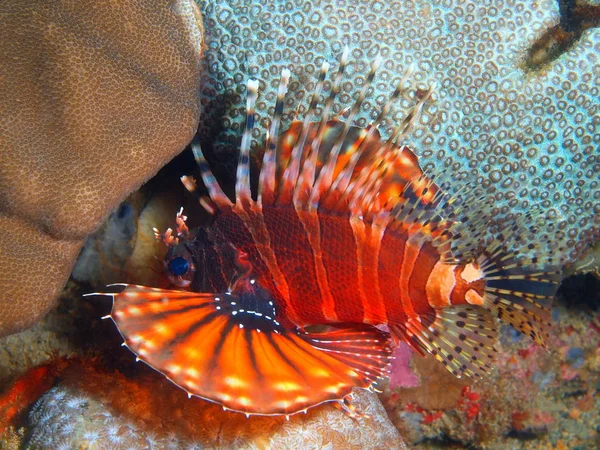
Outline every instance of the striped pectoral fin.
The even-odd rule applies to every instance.
[[[434,311],[435,316],[427,319],[432,322],[429,326],[425,326],[417,320],[410,319],[406,325],[406,334],[425,351],[433,355],[454,375],[460,378],[464,375],[474,378],[479,378],[490,371],[496,350],[494,346],[498,334],[493,315],[485,308],[473,305],[456,305]]]
[[[259,288],[254,292],[218,294],[205,294],[155,289],[138,286],[129,286],[119,294],[115,294],[112,317],[124,338],[126,344],[138,357],[192,395],[221,404],[225,408],[249,414],[270,415],[290,415],[319,404],[333,401],[344,402],[354,387],[368,388],[383,375],[391,359],[391,348],[387,334],[371,327],[360,325],[318,333],[309,333],[286,329],[277,322],[273,305]]]

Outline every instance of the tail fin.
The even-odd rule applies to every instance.
[[[476,262],[465,263],[460,276],[466,284],[464,303],[437,308],[426,321],[431,324],[424,328],[420,320],[410,319],[400,327],[390,328],[398,336],[406,336],[408,342],[418,351],[431,353],[452,373],[459,378],[465,375],[476,379],[491,370],[496,351],[494,344],[497,339],[497,329],[493,315],[529,336],[537,343],[546,347],[551,319],[551,305],[562,274],[560,270],[546,270],[534,267],[540,262],[536,257],[529,258],[522,256],[522,249],[510,250],[498,240],[482,252]],[[535,245],[530,249],[535,250]]]
[[[536,343],[546,346],[549,335],[549,328],[551,324],[551,311],[552,301],[562,277],[562,270],[544,270],[532,265],[538,262],[536,258],[519,257],[516,251],[509,251],[499,244],[490,250],[483,253],[479,260],[479,265],[485,279],[485,285],[484,306],[496,314],[503,321],[508,323],[517,330],[531,337]]]
[[[125,290],[118,294],[113,294],[113,310],[110,316],[116,323],[128,347],[142,360],[188,392],[188,396],[197,396],[222,405],[228,409],[249,414],[268,415],[290,415],[325,402],[338,402],[343,409],[348,396],[354,387],[371,388],[378,379],[384,376],[391,359],[392,350],[388,334],[370,326],[360,324],[344,326],[318,333],[309,333],[283,328],[276,319],[273,303],[260,292],[244,293],[208,294],[158,289],[126,284]]]

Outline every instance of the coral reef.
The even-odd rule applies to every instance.
[[[9,425],[18,420],[18,416],[23,413],[30,404],[51,388],[54,377],[50,374],[54,370],[52,364],[46,364],[31,369],[10,387],[6,392],[2,392],[0,399],[0,434],[5,433]]]
[[[362,411],[372,415],[375,419],[354,421],[335,408],[328,406],[286,420],[282,418],[246,417],[240,414],[225,412],[218,406],[198,399],[189,399],[184,392],[141,363],[135,363],[131,352],[119,345],[122,339],[110,323],[99,319],[111,309],[105,298],[88,297],[81,302],[81,292],[89,292],[89,286],[71,281],[63,294],[58,308],[29,330],[0,339],[0,387],[0,411],[0,423],[9,427],[6,433],[0,433],[0,448],[14,449],[25,448],[207,448],[302,448],[308,445],[318,448],[405,448],[397,431],[391,424],[375,394],[358,392],[355,402]],[[138,232],[142,229],[142,222],[156,223],[172,205],[169,195],[157,189],[142,210],[138,222]],[[56,353],[76,355],[65,371],[57,365]],[[137,237],[133,253],[146,253],[143,249],[148,243]],[[148,258],[135,257],[141,268],[155,257],[152,253]],[[3,410],[4,404],[20,407],[17,413]],[[32,409],[26,406],[47,389],[40,400]],[[36,383],[34,375],[42,372],[48,374]],[[94,355],[102,355],[102,362],[94,362]],[[153,190],[158,185],[152,182],[146,187]],[[18,405],[11,401],[20,393]],[[88,264],[88,259],[81,259],[80,264]],[[42,367],[34,367],[47,360]],[[137,271],[134,276],[145,276]]]
[[[596,448],[600,442],[600,435],[597,428],[600,406],[597,390],[600,377],[600,358],[598,309],[597,286],[593,286],[588,294],[580,289],[576,296],[596,295],[596,302],[592,309],[583,307],[570,308],[568,297],[574,295],[561,288],[561,303],[553,311],[555,325],[547,352],[507,326],[503,328],[495,370],[491,376],[475,384],[453,378],[433,364],[417,356],[412,359],[410,366],[420,378],[418,387],[389,387],[383,394],[384,403],[392,420],[407,440],[427,447],[432,443],[455,443],[482,449],[505,448],[581,448]]]
[[[561,290],[561,300],[554,313],[554,326],[549,352],[535,346],[526,338],[506,327],[501,334],[500,355],[491,377],[471,385],[455,378],[433,361],[414,356],[399,377],[411,385],[416,377],[418,386],[386,389],[382,399],[392,421],[405,439],[419,448],[517,448],[538,449],[597,448],[599,412],[597,385],[600,376],[598,284],[583,286],[579,283],[567,283]],[[165,434],[177,439],[181,445],[208,441],[215,435],[192,435],[177,428],[178,420],[189,421],[201,429],[216,430],[222,422],[221,441],[210,441],[225,446],[238,425],[229,427],[229,422],[248,422],[244,416],[225,413],[205,402],[191,399],[141,363],[135,364],[129,351],[119,345],[121,338],[111,325],[98,317],[109,311],[109,306],[98,299],[78,303],[67,297],[80,297],[81,289],[65,293],[59,309],[54,311],[39,324],[22,334],[11,336],[0,341],[0,349],[5,349],[12,340],[15,353],[20,349],[21,369],[13,368],[10,378],[22,373],[15,383],[31,387],[26,397],[21,397],[19,404],[31,402],[39,392],[34,386],[36,370],[26,372],[27,366],[39,364],[41,356],[50,357],[54,351],[64,351],[66,337],[71,351],[80,354],[83,362],[73,366],[34,409],[38,414],[56,392],[63,392],[70,398],[88,398],[90,406],[62,409],[80,418],[74,421],[76,432],[66,441],[84,446],[84,439],[94,438],[94,433],[84,436],[100,423],[118,424],[117,432],[132,439],[133,430],[141,430],[140,437],[151,436],[163,443]],[[271,441],[282,447],[295,445],[302,436],[317,440],[327,428],[322,421],[312,418],[324,414],[323,421],[341,421],[347,425],[353,424],[331,407],[300,416],[304,421],[272,424],[269,419],[263,422],[250,418],[250,423],[261,423],[262,435],[243,435],[258,447],[271,432],[276,438]],[[14,417],[22,419],[0,439],[0,448],[27,448],[25,438],[34,432],[28,421],[29,409]],[[6,373],[0,380],[0,413],[4,415],[5,400],[19,390],[8,384]],[[91,357],[100,354],[108,361],[101,365],[91,365]],[[39,424],[35,428],[39,440],[51,432]],[[336,445],[339,434],[330,432],[331,448],[345,448]],[[163,429],[163,418],[167,432],[146,433],[149,428]],[[0,352],[0,366],[5,370],[6,358]],[[160,411],[157,416],[145,414],[156,410]],[[54,416],[55,423],[62,423],[59,416]],[[327,441],[315,444],[326,448]],[[581,300],[590,297],[589,306]],[[50,411],[58,412],[50,402]],[[36,362],[26,364],[31,357]],[[46,425],[54,423],[48,419]]]
[[[11,381],[25,373],[26,371],[44,364],[54,358],[75,356],[96,348],[98,344],[95,340],[105,341],[104,336],[95,336],[94,331],[96,324],[101,321],[92,318],[104,312],[102,304],[97,305],[81,301],[82,294],[89,291],[89,287],[82,287],[70,280],[61,293],[59,298],[57,307],[52,309],[45,317],[27,330],[0,338],[0,394]]]
[[[553,235],[578,250],[588,245],[600,223],[600,170],[597,149],[600,142],[599,63],[600,29],[585,30],[569,50],[535,72],[521,68],[537,38],[561,20],[556,0],[534,2],[497,0],[483,4],[473,1],[339,1],[335,2],[301,1],[284,2],[230,0],[219,2],[199,1],[207,24],[206,73],[203,77],[201,133],[208,144],[215,143],[215,159],[235,161],[226,154],[237,151],[244,110],[243,81],[252,76],[260,80],[262,95],[255,106],[264,124],[272,114],[277,80],[282,67],[289,67],[293,74],[287,108],[294,109],[302,98],[306,104],[315,83],[314,63],[335,60],[347,44],[356,67],[344,83],[341,98],[343,104],[365,81],[367,63],[379,53],[384,61],[374,82],[373,100],[365,102],[364,111],[375,111],[389,94],[388,90],[410,64],[415,64],[415,90],[436,80],[435,104],[424,110],[422,125],[409,139],[426,166],[450,166],[458,174],[468,173],[467,179],[494,189],[498,211],[504,214],[537,205],[556,211],[559,224]],[[399,101],[398,115],[406,104]]]
[[[195,398],[189,399],[184,392],[163,380],[159,375],[148,369],[133,378],[101,368],[94,364],[74,362],[72,366],[63,372],[57,385],[48,391],[31,409],[28,421],[31,430],[23,448],[47,449],[74,448],[108,448],[115,449],[142,448],[156,449],[231,448],[276,448],[280,449],[311,448],[379,448],[406,449],[397,431],[389,421],[376,395],[363,391],[356,393],[356,404],[373,418],[349,419],[341,411],[331,407],[323,407],[304,415],[292,416],[289,421],[282,417],[252,417],[248,419],[244,415],[223,411],[219,406]]]
[[[187,396],[141,364],[133,367],[131,354],[117,349],[121,339],[111,327],[96,320],[109,309],[97,299],[73,302],[89,284],[134,280],[159,286],[161,270],[150,229],[166,227],[184,197],[170,192],[134,194],[87,245],[74,274],[84,287],[66,290],[61,307],[34,328],[0,342],[0,416],[15,425],[0,440],[0,448],[90,448],[110,442],[111,448],[227,447],[404,448],[399,434],[423,448],[449,445],[461,448],[598,448],[600,357],[598,299],[582,302],[581,288],[600,293],[592,275],[569,282],[556,316],[549,353],[508,329],[502,330],[501,354],[492,377],[473,385],[456,379],[429,359],[411,358],[404,348],[382,400],[397,431],[391,426],[374,395],[359,393],[358,406],[376,418],[355,423],[328,405],[292,419],[243,417]],[[426,165],[439,161],[496,190],[497,208],[502,214],[536,204],[556,210],[562,220],[555,235],[578,250],[589,243],[599,219],[600,31],[591,27],[569,43],[569,48],[538,66],[524,67],[534,43],[561,20],[556,2],[493,1],[485,3],[449,1],[381,2],[247,2],[236,0],[212,2],[199,1],[207,21],[206,71],[202,79],[201,134],[225,172],[234,164],[243,122],[244,82],[250,75],[260,79],[263,92],[256,107],[264,125],[272,110],[277,80],[283,65],[294,71],[288,106],[294,108],[314,86],[314,62],[334,61],[344,44],[350,46],[354,63],[342,93],[344,103],[364,81],[366,63],[380,53],[384,61],[375,81],[376,92],[364,110],[376,110],[409,63],[416,64],[415,90],[437,80],[435,99],[411,139]],[[0,236],[1,335],[32,324],[53,304],[85,237],[120,200],[181,149],[191,137],[196,121],[197,46],[198,32],[192,15],[171,15],[174,5],[129,3],[148,23],[132,25],[133,42],[122,42],[123,7],[107,19],[105,2],[86,2],[0,6],[0,78],[11,82],[0,86],[0,137],[7,148],[0,162]],[[38,365],[56,353],[81,355],[28,412],[28,406],[57,374]],[[598,268],[597,252],[575,267]],[[30,51],[44,47],[49,59],[34,58]],[[93,354],[119,360],[92,364]],[[89,13],[90,28],[82,27],[83,9]],[[150,48],[161,48],[156,54],[140,54]],[[57,17],[55,7],[69,10]],[[402,99],[398,112],[411,101]],[[21,375],[14,385],[5,382]]]
[[[571,278],[561,289],[562,302],[554,314],[554,337],[550,343],[551,353],[532,345],[528,339],[507,329],[502,332],[501,354],[491,378],[472,386],[455,378],[434,361],[406,355],[403,348],[393,368],[392,381],[404,389],[386,389],[383,399],[390,416],[402,436],[422,448],[451,444],[459,448],[575,448],[595,448],[597,436],[595,429],[599,408],[596,387],[600,374],[598,345],[600,322],[596,309],[598,304],[598,285],[577,282],[578,278]],[[197,416],[195,407],[185,405],[179,414],[177,402],[188,405],[188,398],[178,390],[171,391],[177,400],[167,404],[162,390],[174,388],[161,377],[147,373],[146,365],[133,363],[131,352],[118,345],[123,341],[111,324],[98,319],[110,311],[110,302],[102,298],[86,297],[85,301],[80,300],[81,293],[91,290],[85,284],[74,290],[75,283],[69,283],[58,309],[33,328],[0,341],[0,386],[57,352],[64,354],[78,353],[86,362],[94,355],[102,354],[122,375],[107,374],[104,368],[84,365],[59,382],[55,389],[77,399],[83,395],[92,400],[91,407],[71,411],[86,419],[76,423],[78,431],[66,441],[83,445],[95,433],[82,437],[93,428],[89,419],[106,420],[105,414],[133,428],[117,428],[118,432],[130,437],[133,429],[143,431],[140,436],[146,437],[146,411],[160,409],[174,415],[164,423],[189,416],[196,426],[201,427],[205,416]],[[147,275],[136,272],[135,276],[147,276],[160,281],[150,262],[154,259],[153,250],[144,247],[152,242],[139,237],[143,230],[160,222],[162,217],[172,220],[171,188],[162,181],[172,178],[178,187],[178,178],[171,173],[145,186],[152,191],[143,193],[145,205],[140,211],[133,253],[140,269],[151,270]],[[320,421],[310,421],[310,413],[306,422],[283,422],[273,429],[264,421],[262,439],[270,433],[276,434],[280,447],[297,442],[286,438],[301,439],[300,435],[318,439],[325,428]],[[0,448],[24,448],[24,437],[34,430],[21,421],[0,443]],[[180,444],[198,443],[197,437],[169,428]],[[129,410],[121,403],[113,403],[120,396],[125,404],[141,403],[140,409]],[[327,407],[327,421],[336,420],[338,411]],[[35,428],[39,440],[50,431],[40,425]],[[227,421],[246,420],[244,416],[226,414]],[[230,436],[231,429],[224,425],[221,436]],[[81,385],[89,382],[93,389],[82,392]],[[35,410],[53,398],[50,392]],[[105,398],[97,392],[111,391]],[[81,259],[80,264],[89,265],[89,260]],[[221,415],[221,409],[208,410]],[[209,421],[207,427],[220,427]],[[591,274],[585,280],[596,280]],[[82,381],[74,385],[72,378]]]
[[[2,315],[0,319],[0,336],[29,327],[48,311],[66,281],[83,241],[126,196],[152,176],[190,141],[197,127],[202,31],[201,20],[194,3],[187,0],[174,0],[168,3],[139,1],[118,5],[108,1],[4,2],[0,8],[0,136],[3,145],[0,166],[0,277]]]
[[[274,418],[246,417],[240,414],[224,412],[218,406],[196,399],[188,399],[185,392],[168,383],[164,378],[141,363],[135,364],[132,353],[119,345],[122,339],[110,323],[99,319],[111,309],[106,298],[87,297],[81,302],[81,294],[90,290],[87,282],[109,281],[124,275],[143,280],[146,276],[159,285],[163,268],[156,256],[155,239],[147,231],[165,219],[170,226],[177,187],[183,189],[171,164],[123,205],[130,204],[136,231],[131,231],[131,220],[117,210],[88,244],[89,257],[82,254],[75,271],[84,281],[70,282],[58,308],[34,327],[24,332],[4,338],[0,344],[0,386],[12,378],[17,380],[6,392],[0,391],[0,400],[11,397],[18,386],[26,386],[36,368],[27,370],[57,353],[80,356],[61,374],[54,385],[27,414],[0,416],[0,423],[10,422],[11,427],[0,439],[0,448],[125,448],[192,448],[209,446],[219,448],[301,448],[307,445],[318,448],[405,448],[398,433],[389,421],[376,395],[358,391],[357,407],[375,418],[355,422],[333,407],[319,408],[307,415]],[[127,263],[123,267],[120,250],[115,252],[115,241],[127,249]],[[96,257],[109,265],[103,268],[91,263]],[[93,355],[102,355],[103,363],[92,363]],[[197,224],[204,218],[191,216],[188,221]],[[31,388],[27,400],[41,392]],[[55,380],[56,370],[49,375]]]

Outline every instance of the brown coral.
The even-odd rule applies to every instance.
[[[0,138],[2,155],[0,163],[0,280],[2,315],[0,319],[0,336],[20,330],[33,323],[48,310],[65,281],[84,239],[125,196],[149,178],[190,141],[196,128],[199,114],[197,101],[202,41],[201,20],[193,1],[173,0],[169,2],[118,2],[79,0],[52,2],[37,1],[4,2],[0,9]]]

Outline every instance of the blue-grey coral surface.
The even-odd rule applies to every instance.
[[[148,405],[162,405],[160,412],[149,408],[134,418],[118,412],[106,391],[111,391],[104,384],[106,380],[98,385],[103,390],[90,395],[64,382],[52,388],[38,400],[29,413],[29,436],[23,447],[28,450],[56,450],[79,449],[120,450],[141,449],[154,450],[245,449],[249,450],[270,449],[347,449],[351,448],[374,449],[384,448],[406,450],[403,440],[388,418],[376,394],[361,390],[355,393],[355,404],[371,418],[351,419],[338,409],[326,407],[308,415],[296,415],[275,425],[263,422],[277,418],[263,419],[261,433],[256,432],[257,423],[242,416],[227,417],[216,414],[200,419],[177,401],[177,393],[159,388],[140,387],[145,396],[150,390],[159,400],[158,404],[151,401]],[[135,386],[121,395],[133,400],[139,393]],[[156,419],[161,416],[170,418],[168,422]],[[112,380],[113,385],[118,385],[118,381]],[[243,426],[238,425],[241,417]]]
[[[535,72],[523,69],[526,56],[535,40],[559,21],[557,1],[496,0],[483,2],[450,0],[384,1],[257,1],[230,0],[217,2],[199,1],[206,23],[207,47],[202,94],[201,135],[216,146],[225,161],[238,148],[243,120],[246,81],[250,76],[259,79],[262,92],[256,108],[264,126],[273,112],[276,85],[283,66],[293,70],[287,101],[288,114],[300,106],[301,113],[314,86],[317,67],[325,60],[335,63],[346,45],[351,49],[351,60],[337,110],[348,105],[364,81],[369,63],[379,54],[383,61],[374,82],[374,91],[365,103],[360,124],[372,119],[411,63],[416,69],[412,78],[413,90],[437,83],[434,100],[425,110],[420,124],[407,140],[426,164],[451,165],[456,173],[468,172],[467,178],[494,189],[500,213],[527,209],[536,204],[556,211],[559,225],[552,233],[555,244],[568,242],[570,248],[583,245],[600,223],[600,28],[588,29],[569,51]],[[415,98],[402,98],[392,116],[399,118]],[[261,145],[263,130],[255,130],[256,144]]]

